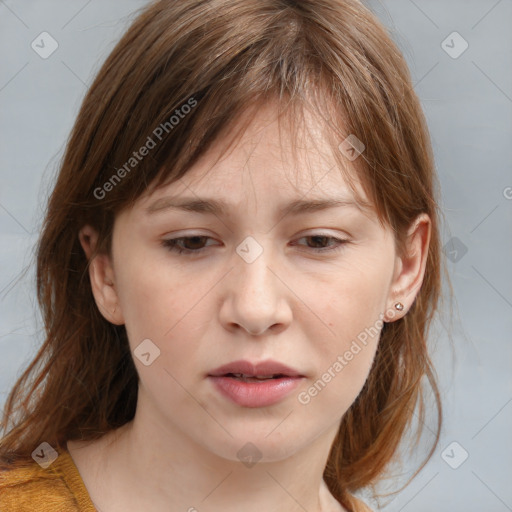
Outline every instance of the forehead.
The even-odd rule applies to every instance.
[[[212,145],[179,181],[172,181],[153,191],[143,199],[142,206],[146,207],[154,201],[167,196],[192,195],[224,198],[224,202],[237,202],[243,198],[249,199],[249,195],[255,195],[265,202],[281,202],[300,198],[304,200],[334,197],[356,201],[367,208],[370,203],[360,184],[355,170],[350,161],[343,158],[335,159],[331,145],[325,136],[325,127],[318,115],[312,115],[310,111],[304,110],[302,119],[297,123],[295,118],[287,117],[277,118],[277,106],[272,102],[260,106],[255,112],[248,110],[220,135]]]

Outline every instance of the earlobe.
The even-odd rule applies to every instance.
[[[431,221],[429,216],[425,212],[416,218],[409,229],[406,244],[406,250],[404,255],[397,255],[395,274],[393,278],[387,311],[383,321],[391,322],[399,319],[406,314],[413,303],[421,287],[424,277],[430,240],[431,228]]]
[[[94,296],[97,307],[106,320],[114,324],[119,325],[124,324],[124,320],[120,306],[118,303],[118,297],[116,289],[114,271],[111,259],[108,254],[100,253],[94,254],[97,245],[98,235],[95,229],[86,224],[79,232],[78,237],[86,257],[89,262],[88,269],[92,292]]]

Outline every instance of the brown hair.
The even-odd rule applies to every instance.
[[[428,129],[405,60],[377,18],[357,0],[182,0],[153,2],[142,10],[104,63],[83,102],[69,140],[47,210],[37,249],[37,291],[45,328],[45,342],[13,388],[5,405],[2,428],[6,435],[0,442],[0,469],[32,462],[31,453],[43,440],[60,448],[70,439],[95,439],[131,420],[136,410],[138,379],[124,327],[107,322],[96,306],[87,276],[88,263],[79,243],[78,230],[87,223],[99,232],[97,252],[109,252],[115,215],[152,188],[179,179],[241,113],[260,102],[277,99],[280,117],[286,111],[294,121],[308,105],[326,122],[326,135],[343,172],[343,157],[337,146],[351,133],[366,145],[356,162],[358,176],[381,221],[394,229],[397,251],[403,251],[406,231],[418,214],[426,212],[433,222],[423,284],[406,317],[384,325],[371,372],[361,392],[342,420],[323,475],[332,494],[349,510],[356,505],[351,493],[377,482],[395,455],[419,405],[418,441],[422,430],[425,410],[422,378],[426,376],[437,406],[437,428],[432,449],[414,477],[431,457],[439,440],[442,412],[436,377],[427,349],[428,330],[441,298],[442,269],[435,169]],[[151,145],[150,138],[155,144],[144,158],[136,159],[133,152]]]

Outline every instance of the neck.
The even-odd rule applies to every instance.
[[[331,495],[322,477],[327,458],[336,430],[332,429],[316,439],[307,449],[281,460],[270,462],[243,463],[238,460],[227,460],[169,430],[168,424],[164,428],[158,422],[148,421],[137,415],[132,421],[103,437],[88,462],[94,468],[89,479],[83,479],[96,507],[103,512],[125,511],[147,509],[167,512],[171,503],[173,510],[192,512],[229,512],[233,511],[258,512],[265,510],[271,512],[343,512],[344,508]]]

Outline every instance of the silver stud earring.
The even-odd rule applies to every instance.
[[[404,309],[404,305],[400,302],[396,302],[394,306],[396,310],[401,311]]]

